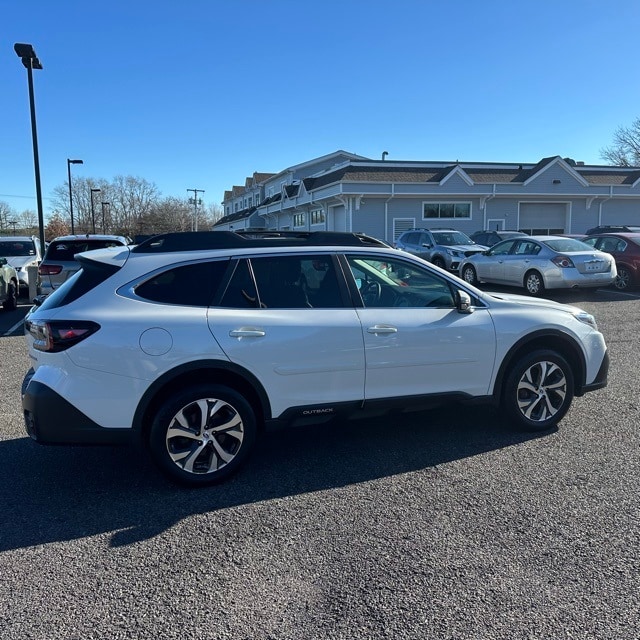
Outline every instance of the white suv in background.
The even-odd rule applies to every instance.
[[[155,463],[171,478],[192,485],[210,484],[226,477],[244,462],[260,430],[279,424],[302,424],[384,409],[415,410],[441,400],[497,404],[511,425],[536,430],[546,430],[564,417],[574,397],[607,385],[608,350],[592,316],[578,308],[517,296],[488,294],[416,257],[390,249],[381,242],[358,234],[323,232],[244,235],[221,231],[160,235],[138,245],[90,252],[76,256],[84,267],[30,311],[25,324],[32,366],[23,383],[23,406],[27,433],[40,443],[114,443],[139,438],[148,445]]]
[[[29,276],[28,267],[37,267],[42,259],[42,252],[39,238],[35,236],[0,236],[0,258],[6,258],[8,264],[16,270],[19,287],[28,290],[29,286]]]

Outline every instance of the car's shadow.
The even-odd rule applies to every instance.
[[[408,472],[436,473],[438,465],[527,441],[536,436],[515,431],[502,424],[495,412],[485,409],[469,411],[459,406],[451,410],[442,409],[403,415],[396,414],[365,421],[337,422],[272,433],[263,438],[253,456],[238,474],[223,484],[203,489],[185,489],[167,482],[151,464],[145,452],[135,447],[43,447],[25,438],[0,442],[0,473],[3,516],[0,522],[0,551],[109,533],[111,546],[126,545],[158,535],[187,516],[283,497],[339,487]]]

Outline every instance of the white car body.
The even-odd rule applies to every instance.
[[[556,344],[575,369],[576,395],[605,386],[608,361],[605,342],[592,317],[578,308],[530,298],[488,295],[416,257],[383,247],[276,246],[268,249],[199,250],[170,253],[137,253],[135,248],[88,252],[83,258],[112,268],[112,275],[68,304],[57,304],[78,279],[79,273],[53,293],[42,307],[32,309],[27,319],[27,338],[32,367],[23,387],[29,435],[42,442],[118,441],[146,429],[141,418],[147,407],[170,393],[171,381],[195,369],[205,379],[211,369],[242,378],[241,389],[250,384],[261,401],[260,414],[265,424],[337,415],[347,406],[352,410],[389,405],[406,406],[419,400],[452,397],[498,402],[515,353],[525,354],[528,345]],[[218,257],[240,261],[267,253],[274,260],[287,256],[312,257],[320,253],[331,260],[351,259],[362,262],[381,283],[397,285],[397,291],[425,294],[426,289],[388,278],[378,268],[381,263],[433,280],[453,297],[475,302],[469,309],[460,303],[427,307],[347,305],[343,308],[232,308],[157,303],[137,296],[137,287],[151,276],[178,264],[194,264]],[[42,349],[56,322],[77,327],[88,320],[101,325],[92,335],[59,352]],[[346,284],[354,296],[362,284],[349,278]],[[89,434],[83,441],[83,420]]]

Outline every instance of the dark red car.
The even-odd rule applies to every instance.
[[[614,284],[616,289],[623,291],[640,285],[640,232],[621,232],[617,233],[607,233],[588,237],[582,241],[597,249],[609,253],[615,258],[617,270],[617,277]]]

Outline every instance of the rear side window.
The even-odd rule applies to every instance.
[[[47,260],[68,262],[74,260],[77,253],[88,251],[96,249],[101,249],[118,246],[122,246],[122,243],[116,240],[100,239],[88,239],[80,241],[66,241],[52,242],[47,251],[45,259]]]
[[[53,309],[67,304],[79,298],[86,293],[106,280],[112,275],[119,270],[119,267],[102,263],[87,261],[80,270],[49,295],[45,299],[40,309]]]
[[[210,305],[223,279],[229,264],[229,260],[217,260],[177,266],[157,274],[134,288],[136,295],[150,301],[177,305],[206,307]]]

